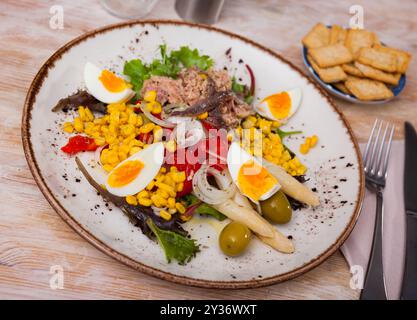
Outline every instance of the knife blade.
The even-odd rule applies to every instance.
[[[404,179],[404,197],[406,220],[406,244],[405,263],[401,295],[401,299],[406,300],[417,299],[417,133],[411,124],[407,122],[405,124],[405,156]]]

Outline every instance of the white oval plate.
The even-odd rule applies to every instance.
[[[272,284],[295,277],[315,267],[337,250],[350,233],[358,216],[363,196],[364,187],[360,156],[351,130],[326,93],[303,75],[299,70],[272,51],[242,37],[211,27],[174,21],[136,21],[109,26],[86,34],[72,41],[60,49],[45,63],[36,76],[29,90],[25,104],[22,123],[22,133],[25,153],[31,170],[41,190],[54,209],[80,234],[100,249],[117,259],[135,268],[152,275],[175,282],[206,287],[233,288],[254,287]],[[61,123],[71,118],[71,114],[55,113],[50,111],[60,98],[67,96],[83,86],[82,69],[87,60],[122,73],[124,61],[138,57],[149,61],[154,58],[161,43],[166,43],[170,50],[186,44],[214,58],[217,68],[227,67],[230,73],[248,83],[249,79],[244,62],[252,67],[257,81],[256,98],[263,97],[275,92],[296,87],[303,88],[303,101],[299,110],[286,127],[303,130],[305,136],[315,134],[319,136],[319,144],[306,155],[299,158],[308,166],[308,186],[316,188],[321,200],[320,208],[295,211],[291,222],[279,228],[283,233],[293,238],[296,250],[294,254],[288,255],[279,253],[256,240],[252,241],[246,253],[238,258],[228,258],[219,251],[217,240],[222,224],[208,218],[196,218],[186,227],[201,246],[201,252],[187,265],[181,266],[174,262],[168,264],[160,247],[142,234],[119,209],[106,205],[76,168],[75,160],[63,154],[58,148],[66,143],[67,136],[61,132]],[[303,137],[287,138],[286,145],[297,151]],[[229,56],[225,53],[231,47]]]

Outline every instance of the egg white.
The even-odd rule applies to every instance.
[[[131,88],[127,88],[120,92],[112,92],[108,91],[99,79],[102,72],[102,70],[93,64],[89,62],[87,62],[84,68],[84,81],[88,92],[92,95],[98,100],[104,103],[113,103],[124,102],[132,98],[135,93]]]
[[[255,111],[261,115],[262,116],[270,120],[275,121],[282,121],[280,122],[286,121],[294,115],[300,106],[301,104],[302,96],[302,92],[301,88],[294,88],[292,89],[284,92],[287,92],[289,96],[291,101],[291,105],[289,113],[287,117],[280,119],[274,116],[271,111],[269,107],[267,102],[262,100],[260,103],[255,106]],[[282,92],[279,92],[275,94],[278,94]]]
[[[227,164],[230,175],[233,181],[242,193],[249,198],[252,202],[256,203],[259,202],[255,200],[243,193],[239,185],[238,180],[238,175],[242,165],[251,160],[262,167],[262,163],[257,158],[253,156],[243,149],[240,146],[238,142],[233,142],[230,146],[228,151],[227,158]],[[277,192],[282,186],[278,183],[262,195],[259,199],[261,201],[267,199]]]
[[[158,173],[163,163],[164,157],[164,146],[162,142],[158,142],[150,145],[144,149],[134,154],[117,165],[113,170],[109,172],[105,184],[107,190],[114,195],[122,197],[135,194],[144,189],[154,178]],[[113,187],[109,185],[108,181],[109,176],[119,167],[128,161],[132,160],[137,160],[141,161],[144,165],[139,174],[133,181],[128,184],[121,187]]]

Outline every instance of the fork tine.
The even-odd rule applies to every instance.
[[[381,170],[381,166],[382,162],[384,148],[387,145],[385,141],[390,123],[387,123],[383,134],[379,148],[378,153],[375,164],[372,170],[373,170],[373,175],[376,171],[379,174]]]
[[[374,134],[375,128],[377,127],[378,119],[375,120],[375,121],[372,129],[366,146],[365,149],[363,156],[363,164],[365,169],[365,173],[367,170],[367,163],[369,152],[372,146],[372,141]]]
[[[389,161],[390,151],[392,143],[393,137],[395,130],[395,125],[393,124],[391,129],[389,138],[388,143],[385,154],[384,163],[383,167],[381,167],[378,173],[379,176],[384,177],[386,178],[387,174],[388,162]]]
[[[373,144],[371,156],[369,163],[369,167],[371,168],[371,174],[372,176],[375,172],[375,163],[374,165],[375,159],[375,155],[377,148],[379,144],[380,139],[380,135],[383,122],[382,119],[379,124],[376,136],[374,140],[373,139]]]

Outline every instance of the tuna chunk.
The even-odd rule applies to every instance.
[[[153,90],[157,92],[157,101],[161,103],[162,105],[166,103],[173,103],[177,104],[184,103],[183,94],[182,79],[173,79],[168,77],[160,76],[153,76],[149,79],[145,80],[141,93],[142,97],[147,92]]]

